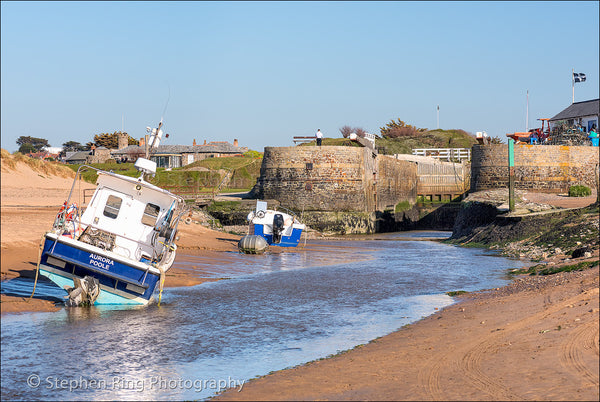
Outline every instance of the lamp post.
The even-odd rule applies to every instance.
[[[514,188],[514,141],[512,138],[508,140],[508,155],[509,177],[509,209],[512,213],[515,209]]]

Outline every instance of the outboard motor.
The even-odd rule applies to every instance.
[[[275,214],[273,220],[273,243],[280,243],[281,241],[282,233],[284,229],[284,220],[283,215],[279,214]]]
[[[66,286],[64,287],[67,291],[69,295],[64,297],[68,299],[65,304],[69,307],[92,306],[99,295],[100,291],[100,287],[98,279],[87,275],[82,279],[75,277],[74,280],[74,287],[70,287]]]

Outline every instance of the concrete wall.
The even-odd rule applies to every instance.
[[[276,199],[284,206],[299,211],[371,212],[392,208],[400,201],[407,200],[414,202],[416,198],[416,164],[409,162],[399,161],[387,156],[375,155],[369,148],[336,146],[308,147],[265,147],[261,173],[257,183],[256,197],[264,199]]]
[[[519,189],[526,189],[547,192],[566,192],[571,185],[582,184],[592,188],[597,188],[596,177],[598,173],[599,153],[598,147],[584,146],[515,145],[514,149],[515,165],[515,186]],[[471,191],[480,191],[486,189],[508,187],[508,145],[504,144],[497,145],[473,145],[472,150],[471,181]]]

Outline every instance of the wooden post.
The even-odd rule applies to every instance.
[[[512,213],[515,209],[514,188],[514,140],[509,138],[508,143],[508,154],[509,176],[509,209]]]

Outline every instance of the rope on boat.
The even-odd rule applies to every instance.
[[[165,273],[161,268],[160,273],[159,294],[158,305],[159,307],[161,303],[162,294],[165,277]]]
[[[36,271],[33,290],[27,301],[28,302],[32,299],[35,293],[36,288],[39,274],[39,269],[41,261],[41,254],[46,234],[45,233],[42,237],[39,248],[37,265],[36,266]]]

